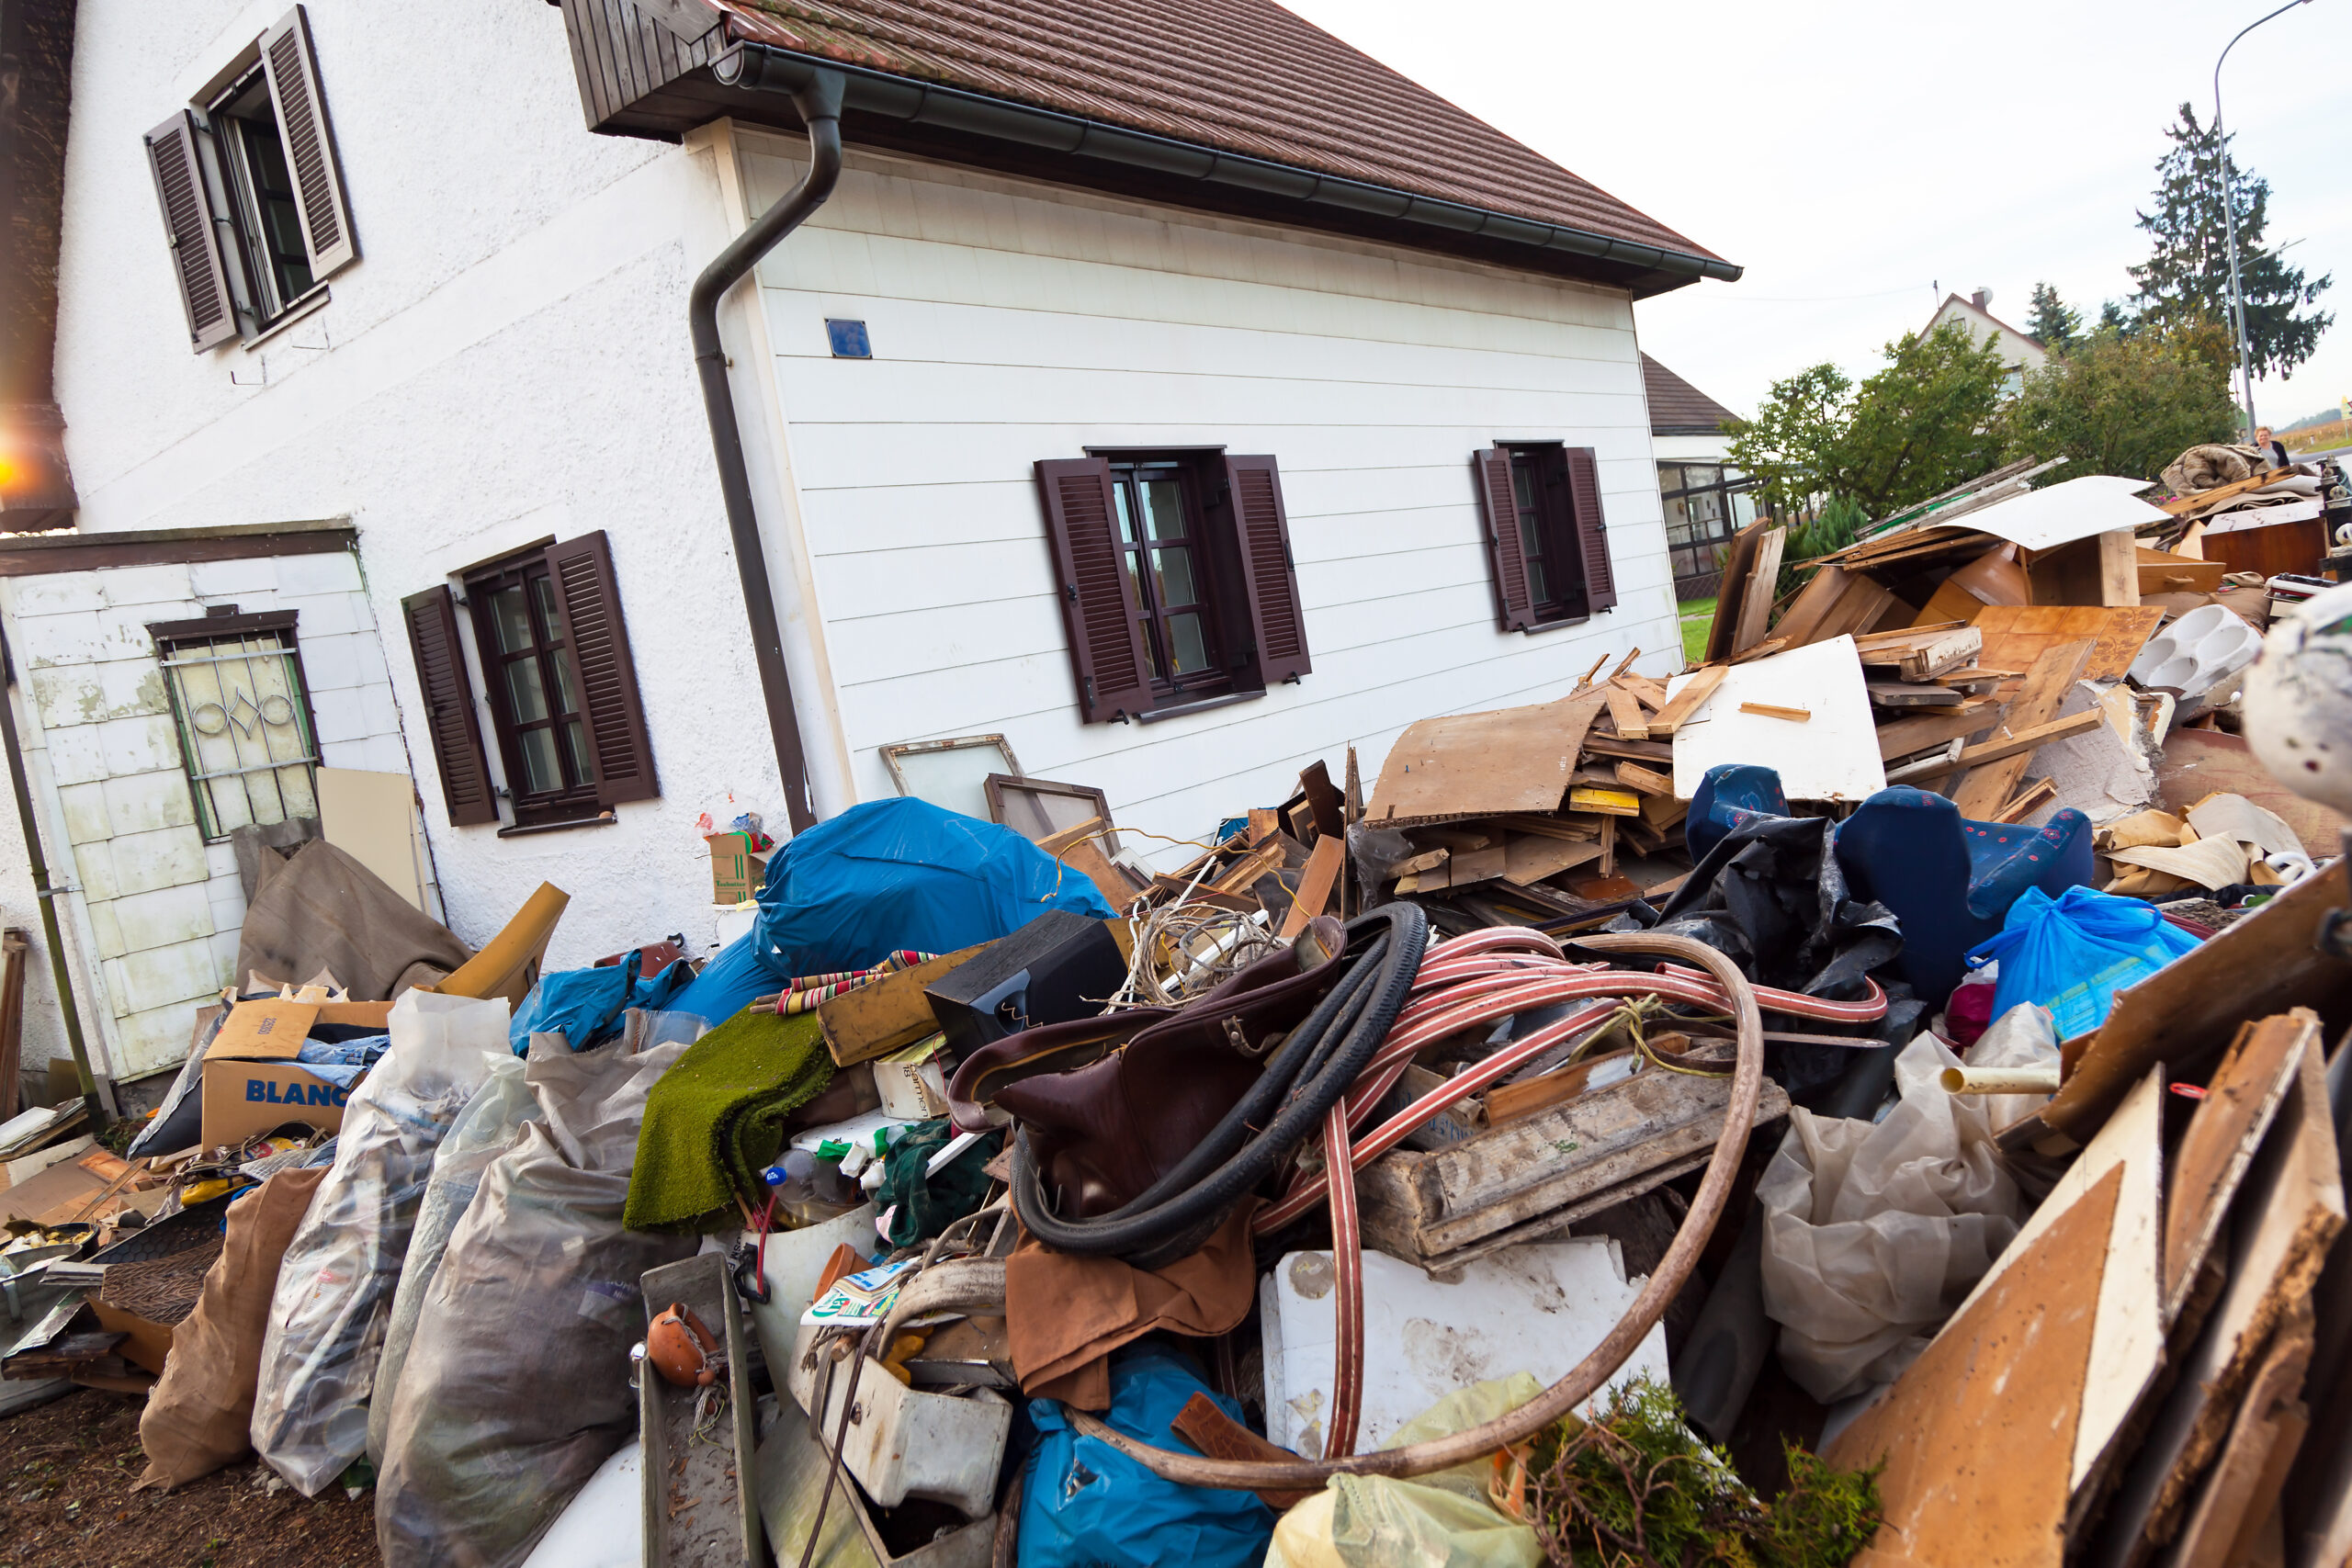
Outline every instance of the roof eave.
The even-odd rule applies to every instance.
[[[1171,139],[951,86],[888,73],[768,44],[746,41],[731,44],[710,66],[711,76],[723,87],[777,89],[801,85],[817,70],[837,72],[846,82],[844,107],[865,115],[1003,141],[1071,158],[1093,160],[1244,192],[1261,201],[1340,211],[1444,235],[1471,238],[1555,263],[1572,256],[1607,265],[1638,299],[1708,278],[1736,282],[1744,269],[1726,261],[1447,200]]]

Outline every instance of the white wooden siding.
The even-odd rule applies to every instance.
[[[761,268],[762,299],[830,654],[860,796],[892,793],[877,748],[888,743],[1001,730],[1031,774],[1100,784],[1123,825],[1188,839],[1227,815],[1283,797],[1301,764],[1356,746],[1368,784],[1399,729],[1427,715],[1537,700],[1561,692],[1597,658],[1643,647],[1642,669],[1665,673],[1679,645],[1630,301],[1609,290],[1084,195],[907,160],[854,153],[832,200]],[[1088,448],[1192,446],[1278,457],[1314,671],[1261,698],[1153,725],[1081,725],[1031,464]],[[1586,626],[1532,637],[1497,632],[1469,456],[1498,439],[1555,439],[1596,448],[1621,603]],[[774,200],[798,173],[792,142],[746,141],[743,172],[757,206]],[[822,323],[829,315],[867,321],[874,360],[831,359]]]

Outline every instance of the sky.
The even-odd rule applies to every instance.
[[[1284,0],[1291,9],[1746,270],[1738,283],[1702,282],[1636,306],[1643,348],[1737,412],[1750,413],[1774,380],[1826,359],[1859,376],[1878,367],[1884,344],[1925,324],[1944,294],[1991,288],[1993,314],[2023,328],[2034,283],[2048,280],[2086,318],[2132,288],[2125,268],[2148,254],[2133,212],[2150,202],[2166,126],[2184,99],[2211,119],[2214,61],[2233,34],[2277,4],[1982,0],[1970,7],[1682,0],[1631,6],[1509,0],[1452,0],[1441,9],[1401,0]],[[2282,425],[2352,396],[2352,0],[2307,0],[2238,42],[2222,72],[2222,105],[2237,163],[2271,182],[2269,243],[2294,241],[2289,260],[2337,281],[2320,304],[2343,318],[2293,377],[2256,381],[2257,416]]]

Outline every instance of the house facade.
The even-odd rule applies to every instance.
[[[1957,294],[1949,294],[1923,329],[1923,336],[1949,324],[1960,324],[1978,344],[1991,344],[2008,370],[2004,388],[2012,395],[2022,387],[2023,375],[2044,365],[2050,356],[2046,344],[1993,315],[1989,309],[1993,293],[1980,288],[1965,299]]]
[[[1737,415],[1645,353],[1642,364],[1672,574],[1679,600],[1706,599],[1720,591],[1722,563],[1734,535],[1757,518],[1752,479],[1728,461],[1729,424]]]
[[[195,1006],[231,978],[243,906],[236,829],[317,813],[322,770],[413,779],[417,897],[469,942],[486,939],[542,880],[574,895],[548,959],[561,968],[676,931],[700,952],[717,938],[700,819],[759,810],[772,833],[897,792],[970,803],[984,771],[1099,787],[1144,857],[1173,858],[1224,815],[1285,795],[1300,765],[1354,748],[1368,776],[1402,728],[1427,715],[1541,699],[1606,655],[1663,673],[1679,644],[1634,300],[1736,268],[1269,5],[1154,24],[1164,71],[1131,77],[1117,42],[1064,38],[1043,8],[1005,2],[919,38],[876,8],[568,0],[560,6],[79,3],[54,294],[53,404],[72,495],[0,542],[0,618],[15,667],[14,702],[92,1055],[119,1080],[184,1055]],[[748,486],[749,534],[731,526],[687,330],[693,281],[820,157],[801,109],[815,72],[841,94],[842,166],[829,196],[723,299],[718,319]]]

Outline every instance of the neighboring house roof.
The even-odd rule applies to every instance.
[[[1640,355],[1653,435],[1704,435],[1718,434],[1728,422],[1737,418],[1735,412],[1713,400],[1645,353]]]
[[[1739,268],[1268,0],[563,0],[594,129],[669,136],[729,112],[776,122],[774,93],[759,107],[718,64],[730,48],[763,47],[851,73],[844,139],[1012,168],[1049,164],[1056,177],[1164,195],[1182,189],[1191,204],[1255,211],[1312,208],[1317,225],[1359,232],[1413,227],[1415,242],[1624,283],[1641,295],[1707,276],[1736,278]],[[616,41],[630,59],[607,63],[600,44]]]
[[[2014,367],[2041,365],[2048,359],[2047,346],[2040,340],[1993,316],[1982,303],[1955,294],[1950,294],[1930,319],[1925,330],[1928,332],[1948,321],[1958,321],[1967,324],[1980,342],[1988,336],[1996,339],[2003,349],[2005,361]]]

